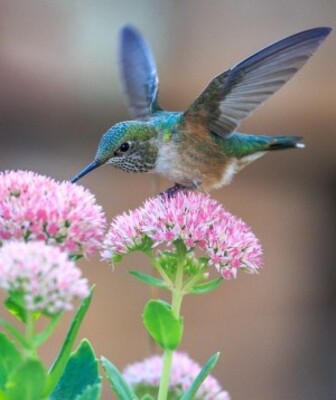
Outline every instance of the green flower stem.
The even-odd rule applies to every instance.
[[[170,278],[164,270],[160,265],[153,253],[152,250],[150,251],[146,251],[145,253],[150,259],[153,265],[159,273],[167,285],[168,288],[172,288],[173,284],[172,280]]]
[[[204,270],[202,268],[198,273],[193,276],[192,277],[189,281],[187,281],[183,287],[183,290],[185,294],[189,292],[189,290],[193,288],[200,280],[202,280],[204,274]]]
[[[178,318],[180,317],[180,313],[181,305],[183,298],[184,294],[183,287],[183,268],[185,263],[185,259],[184,258],[178,263],[177,267],[175,279],[175,284],[173,288],[172,295],[172,312],[175,317]]]
[[[158,400],[167,400],[168,397],[169,383],[171,371],[173,352],[173,350],[166,350],[164,351],[163,360],[163,367],[158,396]]]
[[[29,347],[27,343],[26,342],[24,335],[14,326],[10,323],[4,319],[0,318],[0,325],[2,325],[17,341],[23,348],[25,348]]]
[[[184,293],[183,289],[183,285],[184,267],[186,259],[186,253],[179,253],[179,257],[177,265],[175,279],[175,283],[172,289],[172,312],[174,316],[178,319],[180,318],[180,311]],[[165,349],[163,357],[163,367],[158,396],[158,400],[167,400],[172,363],[173,355],[173,350],[169,349]]]
[[[173,287],[173,283],[172,281],[161,266],[160,266],[158,262],[155,262],[155,267],[167,285],[168,288],[172,288]]]
[[[38,347],[43,343],[50,337],[57,327],[60,320],[63,315],[63,313],[59,313],[57,314],[52,316],[50,322],[44,330],[38,334],[35,335],[34,340],[34,347]]]
[[[26,350],[26,356],[28,357],[37,358],[37,354],[35,344],[34,346],[35,334],[35,321],[33,312],[28,311],[26,315],[26,329],[25,333],[26,341],[29,347]]]

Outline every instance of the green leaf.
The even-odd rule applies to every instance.
[[[203,294],[208,293],[214,290],[220,285],[223,280],[223,278],[217,278],[215,279],[204,283],[198,284],[192,287],[189,292],[193,294]]]
[[[20,353],[17,349],[12,341],[8,339],[4,333],[0,333],[0,389],[4,388],[9,376],[17,367],[22,361],[22,357]]]
[[[101,395],[101,384],[102,383],[87,387],[84,392],[76,397],[75,400],[99,400]]]
[[[77,399],[77,396],[88,396],[88,393],[92,392],[91,388],[96,385],[100,385],[101,378],[98,369],[98,363],[96,359],[92,348],[89,342],[84,338],[76,350],[71,356],[62,375],[49,399],[52,400]],[[100,394],[100,389],[97,393]],[[93,392],[99,388],[97,387]]]
[[[6,299],[4,303],[5,307],[13,316],[19,320],[24,323],[26,322],[26,311],[24,307],[16,301],[13,297],[10,297]]]
[[[194,380],[192,384],[188,390],[184,394],[181,398],[181,400],[192,400],[194,399],[198,389],[209,374],[216,364],[219,358],[220,354],[221,353],[217,352],[208,360]]]
[[[135,394],[132,389],[128,384],[123,377],[121,373],[109,360],[102,356],[101,359],[101,363],[105,371],[108,380],[114,392],[119,400],[139,400]]]
[[[27,359],[17,367],[8,379],[5,390],[7,400],[36,400],[40,398],[45,390],[46,378],[46,372],[42,363],[36,359]]]
[[[2,325],[7,331],[11,333],[16,340],[25,348],[29,348],[30,346],[26,341],[22,333],[14,326],[6,320],[1,318],[0,319],[0,325]]]
[[[142,273],[138,271],[129,271],[130,274],[134,276],[141,281],[146,283],[149,285],[158,287],[163,288],[167,288],[167,287],[166,283],[162,280],[148,275]]]
[[[82,302],[75,315],[72,321],[66,337],[61,348],[59,353],[50,370],[49,369],[47,385],[45,395],[48,396],[54,388],[56,384],[60,378],[69,359],[73,345],[82,322],[90,305],[92,298],[94,287],[92,287],[89,296],[85,298]]]
[[[15,291],[11,292],[9,297],[5,300],[4,304],[6,309],[16,318],[21,322],[24,323],[28,322],[27,321],[27,315],[28,313],[24,299],[24,293],[19,291]],[[41,312],[37,311],[35,311],[30,313],[33,317],[34,321],[38,320],[41,316]]]
[[[173,314],[169,304],[160,300],[150,300],[145,307],[143,316],[143,320],[146,328],[149,333],[155,341],[157,343],[164,349],[169,350],[173,350],[177,348],[181,342],[183,331],[183,322],[182,318],[176,318]]]

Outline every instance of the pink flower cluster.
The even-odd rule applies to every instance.
[[[149,386],[154,388],[158,388],[160,381],[162,369],[162,357],[158,355],[154,355],[140,362],[132,364],[125,368],[123,375],[125,379],[135,390],[140,386]],[[194,379],[201,370],[200,365],[193,361],[187,354],[179,352],[174,352],[173,359],[170,382],[170,389],[176,396],[180,396],[189,389]],[[230,400],[229,392],[223,390],[215,378],[208,376],[200,387],[195,398],[197,400]]]
[[[89,294],[89,290],[87,280],[81,277],[81,273],[80,269],[76,267],[74,262],[68,259],[67,254],[54,246],[49,246],[42,242],[26,242],[11,241],[5,243],[0,249],[0,287],[6,290],[11,294],[15,293],[23,296],[25,308],[30,311],[42,311],[54,314],[72,308],[72,302],[74,298],[84,298]]]
[[[99,248],[103,237],[106,221],[101,207],[96,204],[94,196],[82,186],[74,185],[69,182],[57,182],[50,178],[27,171],[7,171],[0,174],[0,244],[10,239],[21,239],[26,241],[37,240],[58,246],[72,255],[80,256],[93,254]]]
[[[137,248],[145,236],[152,240],[152,248],[162,245],[170,246],[176,239],[182,239],[187,249],[191,251],[197,248],[205,252],[209,260],[226,280],[236,277],[239,267],[250,273],[256,273],[261,266],[262,258],[262,250],[259,242],[247,224],[224,209],[221,204],[206,194],[198,192],[189,192],[187,193],[179,193],[172,198],[164,197],[157,197],[146,201],[142,207],[119,216],[113,220],[104,242],[102,255],[104,259],[111,260],[116,256],[125,254]]]

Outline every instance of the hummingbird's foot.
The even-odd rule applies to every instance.
[[[188,191],[197,189],[200,185],[201,184],[197,181],[187,186],[177,183],[173,184],[175,185],[160,193],[161,196],[168,196],[168,198],[174,197],[177,193],[182,192],[188,192]]]
[[[175,185],[160,193],[161,196],[166,196],[169,198],[170,198],[174,197],[177,193],[188,190],[188,188],[187,187],[177,183]]]

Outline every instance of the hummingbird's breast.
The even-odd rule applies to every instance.
[[[239,168],[234,159],[227,157],[216,137],[205,128],[197,124],[188,123],[172,131],[170,140],[165,140],[163,135],[159,148],[157,162],[154,171],[183,186],[196,185],[206,191],[219,187],[230,182],[233,175]]]

